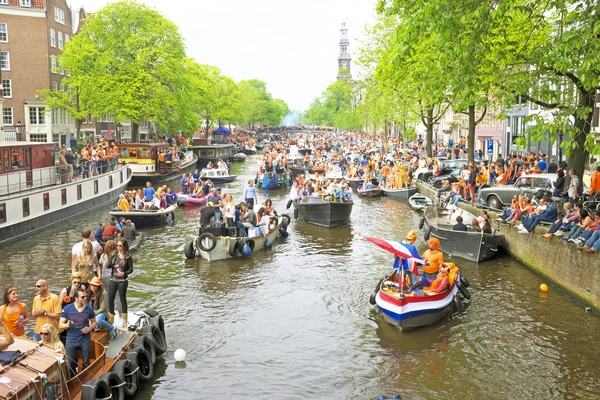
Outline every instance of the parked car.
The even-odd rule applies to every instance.
[[[447,175],[451,174],[453,170],[458,169],[463,165],[468,165],[468,159],[447,159],[441,161],[441,175]],[[425,172],[421,173],[417,175],[417,179],[424,181],[430,184],[434,183],[433,169],[430,169]]]
[[[524,195],[531,199],[541,190],[551,192],[555,189],[553,185],[556,179],[556,174],[544,174],[532,174],[520,177],[513,185],[498,185],[481,189],[481,199],[492,208],[501,209],[505,206],[510,206],[513,195]]]
[[[442,187],[442,181],[444,180],[448,180],[450,184],[451,183],[457,182],[458,178],[461,174],[461,168],[458,168],[453,170],[450,174],[445,174],[434,177],[432,185],[437,189],[441,189]]]

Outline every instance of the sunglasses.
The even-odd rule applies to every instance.
[[[74,281],[71,283],[76,284],[82,284],[82,282],[80,281]]]
[[[50,335],[50,333],[48,332],[40,332],[40,335]]]
[[[85,299],[89,296],[86,295],[85,296],[81,296],[78,298]]]
[[[44,286],[45,285],[35,285],[36,288],[40,288]]]

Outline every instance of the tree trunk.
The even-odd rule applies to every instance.
[[[426,124],[425,122],[426,128],[426,150],[428,157],[433,157],[432,143],[433,141],[433,119],[434,107],[430,107],[427,109]]]
[[[571,150],[568,160],[568,169],[575,169],[579,178],[583,180],[583,173],[589,156],[589,152],[585,148],[586,137],[590,134],[593,113],[590,111],[588,116],[585,118],[574,116],[575,121],[574,127],[580,132],[575,138],[571,138],[577,143],[577,147]],[[591,110],[594,108],[595,96],[594,92],[590,91],[584,96],[582,96],[581,105],[587,107]]]
[[[139,124],[132,121],[131,124],[131,142],[134,143],[139,143]]]
[[[474,149],[476,121],[475,116],[475,105],[470,105],[468,108],[468,136],[467,140],[468,156],[468,163],[474,162]]]

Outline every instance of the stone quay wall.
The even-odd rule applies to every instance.
[[[495,221],[497,214],[490,209],[486,209],[493,221],[492,225],[505,235],[505,250],[512,256],[536,272],[547,278],[573,296],[585,303],[600,311],[600,258],[598,253],[589,254],[578,250],[576,245],[566,243],[559,238],[546,239],[540,236],[547,232],[549,227],[545,225],[538,225],[531,234],[521,234],[509,224],[500,224]],[[419,192],[433,199],[436,193],[435,189],[425,183],[417,182]],[[465,202],[459,202],[458,206],[463,209],[476,215],[481,212],[481,208],[477,207]]]

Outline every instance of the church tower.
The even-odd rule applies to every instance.
[[[337,80],[342,80],[349,81],[351,78],[350,68],[351,58],[349,54],[349,42],[347,33],[348,31],[345,20],[344,22],[343,20],[340,31],[341,33],[341,38],[339,43],[340,47],[340,51],[338,59],[338,71]]]

